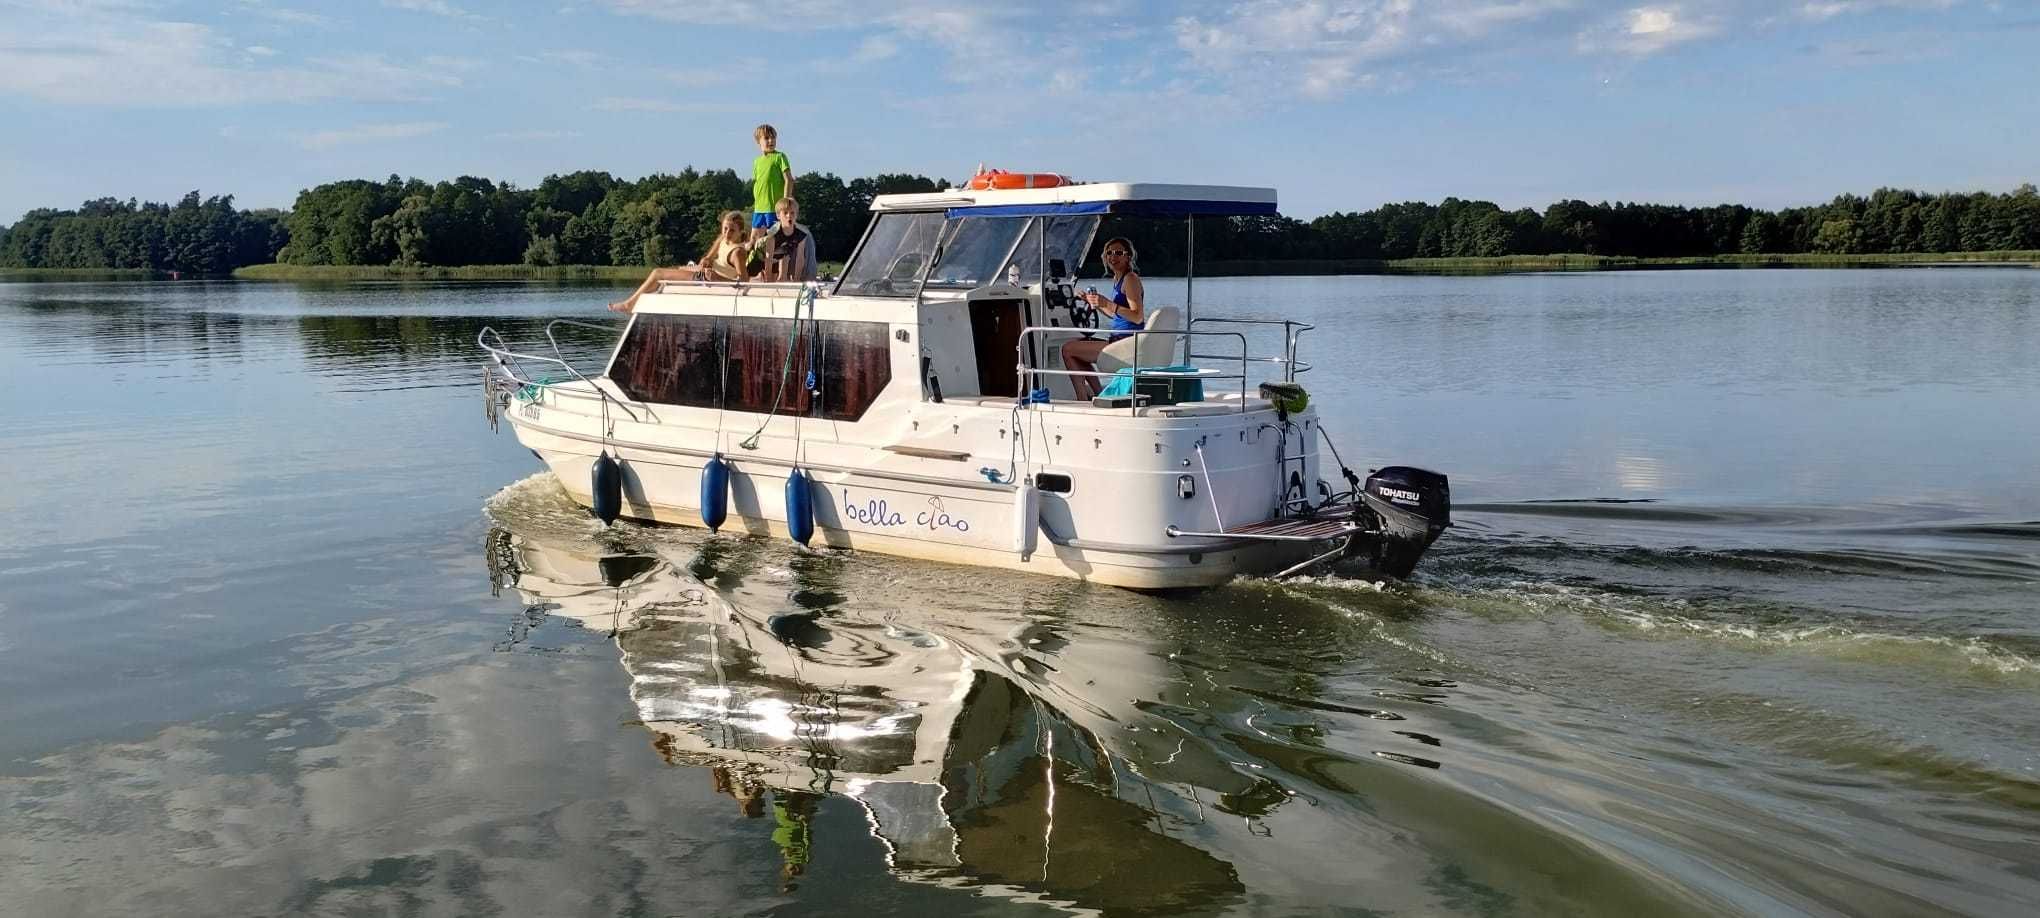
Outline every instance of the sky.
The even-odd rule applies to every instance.
[[[0,0],[0,223],[38,206],[70,207],[99,196],[171,201],[188,191],[234,195],[240,207],[288,207],[300,189],[342,178],[482,176],[530,187],[549,174],[595,168],[628,178],[688,167],[749,169],[754,125],[774,123],[796,172],[907,172],[963,180],[981,163],[1015,171],[1056,171],[1085,179],[1273,186],[1292,217],[1454,196],[1539,208],[1564,198],[1787,207],[1885,187],[2005,191],[2040,178],[2040,0],[1185,0],[1054,0],[1050,2],[561,0],[537,3],[469,0]]]

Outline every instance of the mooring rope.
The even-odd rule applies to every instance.
[[[750,436],[740,442],[739,446],[747,450],[758,450],[760,437],[782,405],[793,358],[797,348],[801,324],[800,313],[801,299],[796,298],[790,331],[778,387],[773,404],[767,416]],[[809,303],[811,313],[815,288],[804,288],[802,295]]]

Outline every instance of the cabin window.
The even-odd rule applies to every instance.
[[[822,417],[853,422],[864,414],[890,381],[891,357],[886,324],[873,322],[844,322],[826,324],[822,353]]]
[[[715,407],[721,394],[718,371],[723,332],[720,321],[704,321],[699,317],[676,315],[639,315],[631,327],[610,368],[608,377],[631,399],[648,403]]]
[[[789,362],[788,343],[794,332],[794,320],[756,317],[717,318],[689,315],[639,315],[610,368],[610,378],[631,399],[653,403],[764,414],[775,410],[787,416],[813,416],[846,421],[859,420],[890,381],[890,344],[887,324],[875,322],[824,322],[818,339],[812,323],[802,322]],[[818,411],[806,386],[809,366],[817,366],[816,385],[822,395]]]
[[[803,323],[789,363],[788,340],[793,331],[793,319],[737,318],[715,320],[728,329],[729,377],[727,411],[766,413],[774,411],[776,398],[778,411],[790,416],[808,414],[805,374],[811,341],[810,323]]]

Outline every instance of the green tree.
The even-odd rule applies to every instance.
[[[1856,252],[1858,238],[1855,222],[1847,217],[1836,217],[1822,222],[1813,240],[1813,250],[1824,253],[1839,254]]]
[[[1745,224],[1739,239],[1738,251],[1747,254],[1761,254],[1775,251],[1779,232],[1779,222],[1773,215],[1759,212],[1753,215]]]

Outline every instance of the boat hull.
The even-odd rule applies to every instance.
[[[914,559],[1066,577],[1137,590],[1165,590],[1212,587],[1239,576],[1275,572],[1324,549],[1315,543],[1273,543],[1239,540],[1181,539],[1154,545],[1101,544],[1056,536],[1051,519],[1032,553],[1023,555],[1014,544],[1016,506],[1011,487],[984,488],[962,483],[910,483],[847,471],[809,471],[815,514],[814,546],[868,551]],[[625,448],[612,450],[623,460],[623,517],[650,522],[706,529],[696,497],[705,459]],[[791,538],[781,498],[788,467],[726,456],[731,468],[728,516],[721,529],[762,537]],[[563,437],[552,443],[532,443],[526,439],[576,502],[591,509],[595,500],[586,483],[597,453]]]

